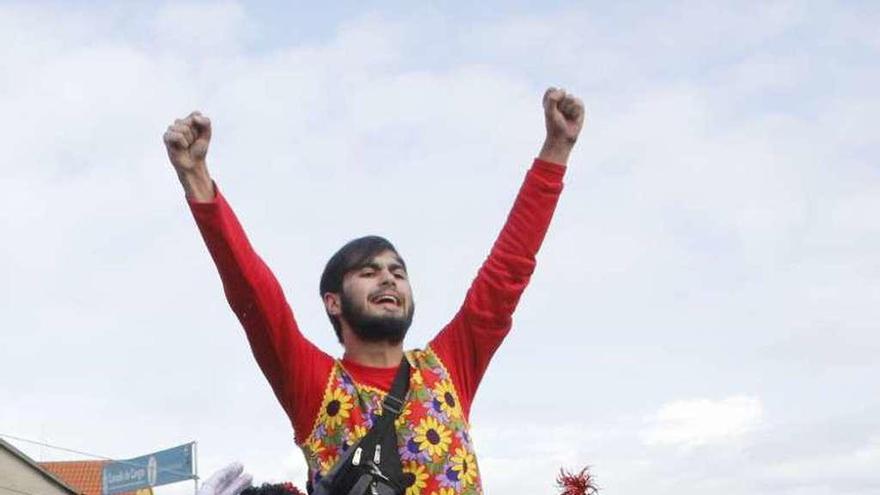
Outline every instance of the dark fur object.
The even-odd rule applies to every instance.
[[[307,495],[290,482],[284,482],[286,483],[271,484],[265,483],[258,487],[250,487],[241,492],[241,495]]]

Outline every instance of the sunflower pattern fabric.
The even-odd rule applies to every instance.
[[[469,426],[462,409],[458,394],[446,368],[434,352],[429,348],[405,353],[412,366],[409,390],[405,407],[396,421],[396,427],[407,495],[434,495],[481,494],[482,490],[473,448],[468,432]],[[320,411],[313,430],[302,446],[309,468],[309,476],[313,485],[332,468],[342,453],[366,434],[382,411],[382,403],[386,393],[378,389],[356,383],[338,360],[336,361],[327,386]]]

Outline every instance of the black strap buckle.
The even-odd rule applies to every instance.
[[[396,415],[400,413],[404,405],[404,401],[388,393],[383,402],[383,409],[390,411]]]

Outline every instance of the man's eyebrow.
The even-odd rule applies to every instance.
[[[363,263],[358,269],[360,270],[365,269],[377,270],[381,270],[380,264],[375,261],[371,261]],[[387,264],[389,270],[392,271],[401,269],[406,271],[405,265],[401,261],[397,260],[391,262]]]
[[[359,270],[368,269],[374,270],[378,270],[381,268],[377,262],[373,261],[369,261],[362,264],[358,267]]]

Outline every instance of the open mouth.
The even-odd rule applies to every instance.
[[[392,294],[382,294],[372,298],[371,301],[372,303],[382,305],[392,305],[396,307],[400,305],[400,301],[398,297]]]

